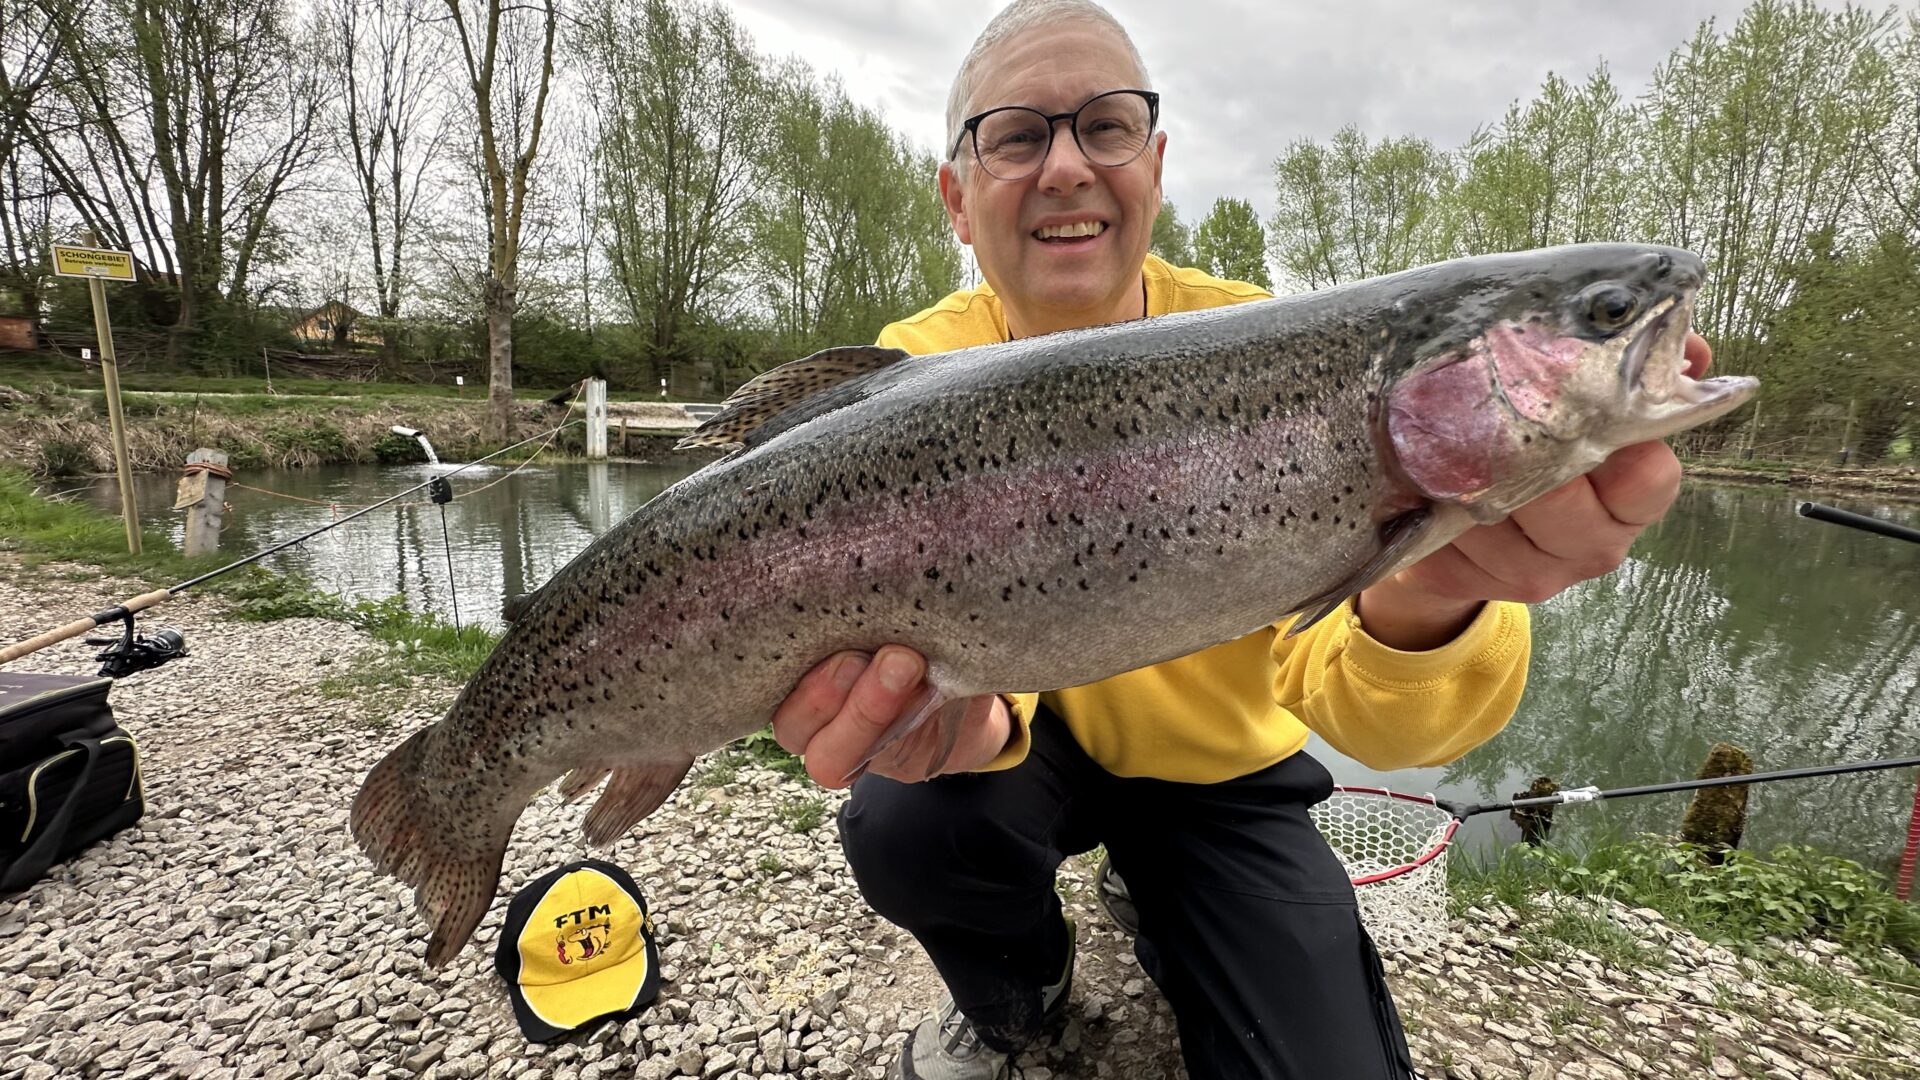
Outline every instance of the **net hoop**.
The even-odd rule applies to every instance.
[[[1430,795],[1414,795],[1377,787],[1336,786],[1330,796],[1310,809],[1315,822],[1353,884],[1363,919],[1373,937],[1389,942],[1428,941],[1446,926],[1448,898],[1446,856],[1461,819]]]

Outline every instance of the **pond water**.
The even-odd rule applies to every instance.
[[[1920,755],[1920,546],[1798,517],[1793,508],[1804,497],[1919,526],[1920,508],[1875,499],[1689,482],[1672,514],[1644,535],[1621,570],[1535,607],[1535,649],[1528,690],[1515,719],[1504,733],[1447,767],[1375,774],[1316,742],[1314,750],[1342,780],[1478,802],[1511,796],[1542,774],[1566,786],[1622,787],[1690,778],[1714,742],[1727,739],[1749,750],[1761,770]],[[354,598],[405,594],[415,608],[498,626],[502,600],[536,588],[599,535],[688,471],[685,465],[556,463],[520,469],[470,469],[453,478],[457,500],[443,508],[423,499],[380,510],[267,560]],[[1760,785],[1751,790],[1747,846],[1762,850],[1782,842],[1807,843],[1890,870],[1899,854],[1914,793],[1913,769]],[[239,556],[298,534],[432,476],[432,466],[357,466],[242,476],[239,480],[281,495],[234,488],[222,548]],[[1557,839],[1673,830],[1687,803],[1685,793],[1560,808]],[[143,522],[182,534],[170,477],[154,475],[138,483]],[[1475,818],[1463,833],[1476,848],[1518,835],[1503,813]],[[118,511],[110,478],[86,492],[103,510]]]

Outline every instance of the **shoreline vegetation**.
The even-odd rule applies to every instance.
[[[1751,957],[1796,950],[1846,957],[1857,980],[1806,967],[1801,985],[1828,998],[1858,993],[1876,1009],[1920,1020],[1920,907],[1896,900],[1883,877],[1853,862],[1797,847],[1761,854],[1737,849],[1718,866],[1667,836],[1605,840],[1582,851],[1517,845],[1491,860],[1456,856],[1450,885],[1456,918],[1494,910],[1529,927],[1524,936],[1537,951],[1557,946],[1598,952],[1624,964],[1641,954],[1610,936],[1603,922],[1568,914],[1562,899],[1605,901],[1654,912],[1704,939]],[[328,675],[329,694],[398,706],[423,677],[457,684],[471,675],[499,639],[495,632],[472,626],[457,630],[436,617],[410,611],[403,597],[350,603],[294,577],[249,567],[198,588],[224,597],[234,618],[259,621],[313,617],[345,622],[363,630],[385,647]],[[39,494],[33,479],[19,470],[0,466],[0,551],[25,568],[43,567],[54,576],[73,576],[75,563],[161,588],[231,561],[228,554],[189,561],[158,532],[145,533],[145,554],[129,555],[116,516]],[[710,770],[758,765],[800,778],[804,770],[762,731],[712,756]],[[397,710],[373,708],[370,716]]]
[[[488,434],[486,388],[402,383],[356,383],[322,379],[278,380],[270,394],[262,379],[128,375],[122,379],[130,461],[137,472],[177,470],[191,451],[203,446],[226,451],[233,470],[292,469],[339,464],[424,462],[419,444],[390,430],[397,425],[424,430],[444,461],[472,460],[500,447]],[[112,470],[110,430],[103,390],[83,385],[73,372],[29,368],[0,377],[0,458],[23,465],[29,474],[42,479],[109,475]],[[1920,460],[1847,467],[1836,463],[1682,455],[1688,477],[1717,482],[1782,485],[1803,489],[1920,500]],[[521,436],[559,425],[568,418],[572,407],[550,403],[566,390],[522,387],[516,390],[516,429]],[[577,426],[562,431],[549,452],[573,456],[584,454],[584,429]],[[635,456],[653,459],[674,454],[669,439],[637,435]],[[638,395],[625,400],[650,403],[658,399]]]

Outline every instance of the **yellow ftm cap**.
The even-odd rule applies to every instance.
[[[497,948],[496,968],[505,980],[522,1032],[533,1042],[549,1042],[599,1020],[624,1016],[651,1002],[657,995],[660,981],[657,945],[643,895],[625,870],[601,860],[583,860],[553,870],[521,890],[510,903]]]

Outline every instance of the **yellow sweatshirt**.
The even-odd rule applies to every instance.
[[[1090,756],[1114,774],[1200,783],[1220,782],[1260,770],[1301,750],[1311,728],[1338,750],[1378,770],[1451,762],[1500,730],[1511,717],[1524,689],[1530,646],[1529,614],[1524,604],[1490,603],[1452,643],[1427,652],[1397,651],[1367,636],[1349,603],[1294,639],[1283,638],[1285,623],[1190,655],[1089,684],[1040,694],[1009,695],[1018,730],[1006,749],[987,769],[1009,768],[1024,759],[1031,743],[1027,731],[1038,699],[1058,713]],[[882,329],[877,343],[920,355],[1009,340],[1004,311],[990,285],[949,295],[931,308]],[[1143,267],[1148,317],[1264,298],[1270,294],[1250,284],[1222,280],[1148,256]]]

